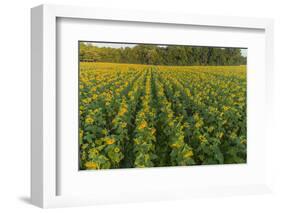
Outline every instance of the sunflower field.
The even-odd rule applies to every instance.
[[[80,62],[79,83],[79,144],[80,170],[95,169],[134,168],[223,164],[246,163],[247,156],[246,149],[247,144],[246,111],[246,66],[162,66],[108,63]]]

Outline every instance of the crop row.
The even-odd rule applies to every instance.
[[[79,102],[80,110],[79,117],[80,145],[80,169],[97,169],[172,166],[233,163],[246,163],[246,84],[245,67],[182,67],[170,67],[100,63],[80,63],[80,98]]]

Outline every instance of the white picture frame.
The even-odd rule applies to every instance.
[[[146,200],[156,200],[175,199],[189,197],[242,194],[246,194],[270,192],[271,183],[270,160],[270,133],[272,114],[270,113],[272,108],[273,70],[273,21],[269,19],[246,18],[236,17],[223,17],[196,15],[165,13],[156,13],[144,11],[126,11],[96,8],[90,8],[67,6],[42,5],[31,9],[31,51],[32,61],[31,80],[32,84],[31,93],[32,100],[31,107],[31,170],[31,200],[33,204],[44,208],[95,204],[104,203],[129,202],[129,201],[136,202]],[[147,194],[132,190],[130,191],[113,192],[109,195],[104,194],[88,195],[82,189],[80,194],[59,194],[60,177],[59,176],[61,167],[58,164],[59,155],[57,143],[58,135],[57,129],[58,105],[57,95],[59,84],[57,77],[57,56],[58,44],[57,40],[58,32],[58,20],[62,18],[70,20],[76,19],[81,20],[101,20],[138,23],[152,23],[155,25],[166,25],[167,27],[180,26],[195,26],[233,30],[238,29],[261,30],[264,34],[264,39],[265,43],[264,48],[264,68],[261,69],[261,74],[266,77],[262,80],[265,86],[262,90],[265,96],[263,100],[265,108],[268,112],[261,121],[266,129],[266,133],[262,133],[264,138],[262,144],[267,151],[264,156],[264,165],[254,174],[259,174],[263,173],[263,178],[251,184],[247,181],[230,185],[226,183],[200,186],[199,182],[193,184],[195,187],[183,186],[181,190],[178,186],[170,186],[161,190],[156,188]],[[133,172],[123,171],[129,175],[134,176],[137,174],[146,175],[146,170],[134,170]],[[152,175],[165,175],[167,168],[162,168]],[[170,168],[176,171],[182,172],[185,168],[178,169]],[[210,172],[215,172],[214,168],[205,168]],[[230,166],[221,172],[232,170]],[[76,180],[69,177],[70,182]],[[84,177],[91,174],[84,173]],[[246,172],[247,168],[242,169]],[[169,178],[175,178],[173,175]],[[114,176],[118,175],[117,171]],[[206,175],[205,171],[202,174]]]

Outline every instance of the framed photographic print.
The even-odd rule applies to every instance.
[[[247,48],[215,47],[205,47],[161,44],[109,43],[79,41],[79,166],[79,170],[130,168],[139,168],[181,166],[225,164],[242,164],[247,162],[246,94],[246,70]]]
[[[62,6],[43,5],[32,9],[32,147],[32,168],[31,193],[32,203],[41,207],[85,205],[102,203],[133,202],[185,198],[184,197],[263,193],[270,191],[270,133],[271,121],[273,64],[272,59],[273,53],[272,20],[266,19],[186,15],[132,11],[119,11]]]

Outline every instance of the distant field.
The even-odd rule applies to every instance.
[[[107,63],[80,62],[80,90],[79,102],[80,160],[80,169],[140,168],[147,167],[181,166],[190,165],[217,164],[246,163],[246,66],[161,66]]]

